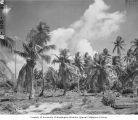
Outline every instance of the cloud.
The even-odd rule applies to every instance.
[[[95,0],[93,4],[90,5],[88,9],[84,12],[83,16],[77,21],[72,24],[67,28],[59,28],[53,31],[52,32],[52,43],[54,43],[57,47],[57,49],[60,48],[65,49],[63,48],[68,48],[71,52],[73,54],[78,51],[82,53],[89,52],[92,56],[96,51],[92,49],[94,48],[91,46],[93,45],[93,41],[100,40],[104,40],[109,38],[113,33],[117,32],[120,28],[120,22],[121,24],[124,20],[125,15],[124,12],[120,12],[118,11],[111,13],[108,12],[108,11],[110,7],[102,0]],[[55,51],[57,52],[59,51]]]

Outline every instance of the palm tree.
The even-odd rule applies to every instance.
[[[26,63],[22,68],[19,73],[17,84],[17,87],[19,91],[22,87],[23,89],[24,84],[27,83],[27,86],[24,86],[28,88],[28,92],[30,93],[29,98],[30,100],[33,96],[34,98],[32,91],[33,93],[32,89],[33,91],[33,69],[36,63],[36,61],[38,58],[39,57],[37,52],[33,49],[28,46],[28,44],[23,43],[23,47],[24,51],[22,52],[18,51],[14,51],[15,53],[21,56],[26,59]],[[24,73],[25,71],[27,75],[25,76],[23,76],[25,80],[24,81],[22,77],[21,77]]]
[[[30,42],[29,47],[32,47],[34,43],[35,44],[36,44],[42,47],[44,47],[46,43],[46,46],[48,41],[49,43],[50,39],[50,30],[49,26],[45,23],[44,22],[40,22],[37,26],[36,29],[32,29],[27,36],[26,42],[27,41],[29,41]]]
[[[38,59],[43,59],[47,61],[51,60],[50,59],[50,56],[46,55],[44,55],[44,52],[53,48],[55,48],[55,46],[53,45],[47,45],[47,42],[50,41],[50,37],[49,33],[50,31],[48,25],[46,23],[40,22],[36,28],[37,29],[32,29],[28,35],[27,36],[27,40],[26,38],[27,44],[23,43],[24,52],[23,50],[23,52],[17,51],[14,52],[20,55],[25,58],[27,62],[26,67],[23,67],[24,70],[28,69],[30,70],[28,70],[30,74],[28,74],[30,79],[29,80],[31,81],[27,81],[30,83],[30,87],[31,87],[29,92],[30,92],[29,98],[32,98],[33,97],[32,93],[33,85],[33,71],[35,64]],[[21,69],[22,72],[21,73],[24,71]],[[20,78],[20,73],[19,76]]]
[[[43,78],[42,81],[43,79],[42,90],[39,96],[43,96],[44,88],[44,75],[43,77],[44,72],[43,64],[43,60],[45,60],[45,62],[49,63],[51,59],[52,58],[48,55],[44,54],[44,52],[46,52],[50,50],[54,50],[55,49],[55,45],[47,45],[47,42],[50,42],[50,30],[49,26],[45,23],[44,22],[40,22],[38,26],[37,27],[38,34],[37,32],[36,36],[35,40],[36,38],[35,43],[40,46],[41,46],[41,49],[39,51],[40,54],[39,54],[42,59],[42,78]],[[35,34],[35,31],[34,32]]]
[[[78,67],[81,73],[83,72],[83,64],[82,57],[81,57],[79,52],[78,51],[75,55],[75,56],[73,64],[74,65]]]
[[[113,54],[117,48],[117,52],[118,56],[121,56],[121,50],[124,50],[123,46],[126,44],[124,44],[125,42],[121,36],[117,36],[116,41],[114,43],[115,47],[114,45]]]
[[[83,67],[84,65],[84,72],[86,76],[86,77],[85,81],[83,81],[85,86],[88,87],[89,90],[91,88],[90,83],[91,76],[92,70],[90,66],[91,66],[92,62],[92,57],[86,52],[83,57],[84,63]],[[86,82],[86,80],[87,80],[87,81]],[[84,87],[84,86],[83,85],[83,87]]]
[[[54,50],[55,49],[55,45],[48,45],[44,44],[46,45],[41,49],[39,50],[39,54],[42,60],[42,78],[43,82],[42,86],[42,90],[39,96],[43,96],[44,88],[44,76],[43,73],[44,75],[43,61],[43,60],[48,63],[50,63],[51,57],[50,55],[47,55],[42,52],[46,52],[50,50]]]
[[[108,63],[109,63],[111,59],[111,54],[110,56],[109,51],[106,47],[105,50],[104,48],[102,53],[101,53],[104,60],[105,58],[105,62]]]
[[[128,66],[131,62],[135,61],[135,58],[133,50],[131,48],[129,50],[128,48],[127,54],[124,56],[124,60],[127,64]]]
[[[79,52],[78,51],[75,55],[74,61],[73,64],[74,66],[75,64],[76,68],[77,66],[80,72],[82,76],[83,74],[83,68],[84,68],[83,64],[82,57],[81,57]],[[80,79],[78,79],[78,92],[80,89]]]
[[[108,57],[112,55],[109,54],[109,50],[106,48],[104,49],[103,50],[102,55]]]
[[[131,48],[134,48],[134,54],[136,57],[137,62],[138,60],[138,39],[136,38],[137,39],[133,39],[135,40],[131,42],[132,44]]]
[[[63,84],[64,88],[64,92],[63,95],[67,94],[66,93],[67,87],[67,81],[69,78],[69,73],[68,66],[67,65],[71,63],[71,59],[70,61],[69,56],[70,58],[69,54],[69,50],[65,49],[61,50],[60,51],[60,55],[59,56],[55,56],[57,57],[53,60],[53,64],[58,63],[59,63],[59,73],[58,73],[60,77],[61,75],[61,80]]]
[[[93,82],[92,82],[94,87],[98,88],[98,90],[99,92],[105,89],[103,88],[108,85],[107,75],[108,77],[107,71],[106,71],[108,67],[111,67],[109,66],[108,65],[105,60],[104,58],[103,60],[102,54],[96,54],[95,58],[94,56],[93,64],[91,66],[94,72],[93,73],[91,77],[91,78]],[[96,81],[94,80],[97,79]]]

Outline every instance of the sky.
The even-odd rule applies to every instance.
[[[38,0],[40,1],[34,0],[19,0],[21,1],[13,0],[7,0],[7,5],[10,9],[8,14],[6,16],[6,35],[10,37],[16,36],[18,39],[17,45],[17,49],[21,50],[22,49],[20,41],[25,41],[27,33],[41,21],[45,22],[50,26],[51,34],[51,43],[57,46],[57,50],[53,52],[51,54],[59,52],[58,49],[62,49],[67,48],[71,51],[71,55],[78,51],[82,53],[89,52],[92,56],[96,52],[101,52],[104,48],[108,48],[111,54],[113,49],[113,43],[118,35],[122,36],[126,43],[125,49],[127,50],[130,46],[130,41],[134,40],[134,38],[138,38],[138,23],[137,25],[138,17],[138,2],[126,4],[125,0]],[[8,64],[12,70],[14,67],[12,59]],[[20,64],[24,63],[22,58],[18,57],[19,59],[19,66],[21,66]]]
[[[89,7],[91,5],[94,3],[94,0],[39,0],[41,1],[33,0],[22,0],[18,1],[14,0],[7,0],[7,5],[12,9],[9,13],[6,18],[6,31],[7,35],[12,36],[18,36],[21,40],[25,40],[27,33],[41,21],[45,22],[50,26],[51,30],[52,31],[61,28],[67,28],[72,24],[77,21],[83,16],[85,12]],[[125,38],[126,42],[128,43],[136,37],[138,37],[138,32],[137,34],[138,26],[137,22],[138,20],[138,13],[137,15],[138,9],[138,5],[132,6],[134,5],[128,6],[130,7],[126,6],[125,0],[104,0],[105,4],[109,6],[110,7],[107,11],[107,13],[121,12],[121,14],[125,14],[125,18],[121,18],[125,20],[126,21],[119,24],[119,29],[121,29],[117,31],[112,34],[111,38],[110,38],[103,40],[93,40],[92,45],[94,50],[99,51],[106,47],[111,51],[112,51],[113,47],[112,41],[114,41],[117,35],[120,35]],[[127,13],[122,13],[125,12]]]

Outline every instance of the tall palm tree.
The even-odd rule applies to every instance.
[[[58,63],[59,63],[59,73],[58,73],[60,77],[61,75],[61,80],[63,84],[64,88],[64,92],[63,95],[65,95],[67,90],[67,81],[69,78],[69,71],[67,65],[71,63],[71,59],[70,61],[69,56],[70,58],[69,54],[69,50],[65,49],[61,50],[60,51],[60,55],[59,56],[55,56],[57,57],[53,60],[53,64]]]
[[[106,71],[108,67],[111,67],[109,66],[108,65],[105,60],[104,58],[103,60],[102,54],[98,54],[94,57],[93,64],[91,66],[94,72],[91,77],[91,78],[93,82],[92,82],[94,87],[98,88],[98,91],[101,91],[105,89],[103,88],[107,85],[108,85],[107,75],[108,77],[107,71]],[[96,78],[96,82],[95,80]]]
[[[44,74],[43,76],[44,73],[43,60],[48,63],[50,63],[51,57],[52,56],[44,54],[44,52],[48,52],[50,50],[54,50],[55,49],[55,45],[48,45],[44,44],[46,45],[41,49],[39,50],[39,54],[42,60],[42,82],[43,80],[42,88],[41,92],[39,96],[43,96],[44,90]]]
[[[90,83],[91,76],[92,70],[90,66],[91,66],[92,62],[92,57],[86,52],[83,57],[84,63],[83,67],[84,65],[84,72],[86,76],[86,77],[85,81],[83,81],[86,87],[88,87],[89,90],[91,88]],[[86,80],[87,80],[87,81],[86,82]],[[87,84],[87,85],[86,86],[86,84]],[[83,85],[83,87],[84,87],[84,86]]]
[[[14,52],[20,55],[26,59],[27,63],[26,66],[28,66],[24,68],[25,70],[25,68],[29,69],[29,73],[30,73],[29,77],[30,77],[29,81],[30,85],[30,91],[29,91],[30,93],[29,98],[32,98],[33,97],[32,93],[33,85],[33,71],[35,64],[38,59],[42,59],[42,58],[47,61],[50,59],[50,56],[46,55],[44,55],[44,52],[53,48],[55,48],[55,46],[53,45],[47,45],[47,42],[50,41],[50,35],[49,31],[50,33],[49,27],[46,23],[42,22],[40,22],[36,28],[37,29],[32,29],[28,35],[27,36],[27,40],[26,38],[27,43],[25,44],[24,42],[23,45],[24,51],[23,52],[17,51]],[[22,68],[21,70],[23,71]]]
[[[26,59],[26,63],[22,68],[19,73],[17,84],[17,89],[19,90],[23,88],[24,88],[24,84],[27,83],[25,87],[29,88],[28,89],[29,94],[30,92],[29,96],[29,99],[33,98],[34,96],[32,92],[34,91],[32,91],[33,89],[33,69],[36,63],[36,61],[38,58],[39,57],[37,52],[33,49],[28,46],[28,44],[23,43],[23,47],[24,51],[22,52],[18,51],[14,51],[15,53],[21,56]],[[22,76],[25,71],[27,75],[23,76],[23,77],[20,76]],[[24,76],[25,80],[23,80],[23,79]]]
[[[118,56],[121,56],[121,50],[124,50],[123,46],[125,45],[125,42],[121,36],[117,36],[116,41],[114,43],[115,47],[114,45],[113,54],[117,48],[117,52]]]
[[[30,43],[29,46],[32,47],[34,43],[35,44],[36,44],[42,47],[44,47],[46,43],[46,46],[48,41],[49,43],[50,39],[50,29],[48,25],[44,22],[40,22],[36,27],[36,29],[33,28],[28,34],[26,40],[27,41],[31,42]]]
[[[82,76],[83,74],[83,70],[84,68],[82,58],[79,52],[78,51],[75,55],[74,61],[73,62],[73,66],[74,64],[77,68],[78,66],[78,68],[80,72]],[[80,89],[80,79],[78,79],[78,92]]]

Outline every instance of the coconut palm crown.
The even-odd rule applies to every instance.
[[[125,45],[125,41],[124,40],[121,36],[117,36],[116,41],[114,43],[115,47],[114,45],[113,54],[117,48],[117,52],[118,56],[121,56],[121,50],[124,50],[123,46]]]

